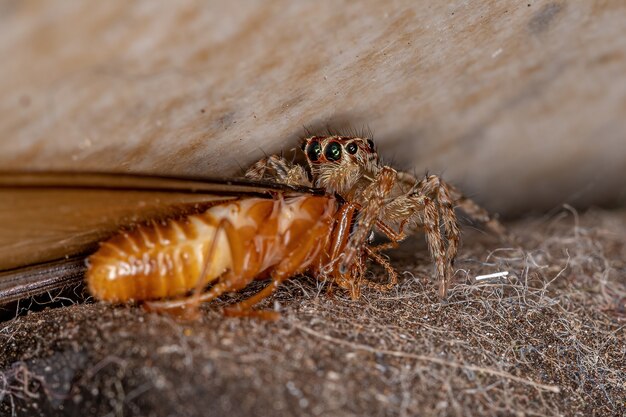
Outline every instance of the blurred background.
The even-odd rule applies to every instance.
[[[491,210],[510,216],[558,208],[565,202],[579,207],[616,205],[626,201],[626,39],[626,4],[623,0],[591,1],[463,1],[295,2],[278,0],[225,2],[177,1],[1,1],[0,6],[0,170],[61,170],[233,176],[264,155],[294,148],[307,129],[370,128],[384,158],[395,166],[420,174],[428,170],[458,185]]]

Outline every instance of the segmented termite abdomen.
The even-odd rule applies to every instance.
[[[187,217],[183,219],[145,225],[140,226],[131,231],[121,233],[102,243],[100,249],[88,259],[87,281],[90,292],[98,299],[114,302],[124,302],[134,300],[151,300],[182,295],[195,288],[201,272],[208,249],[216,234],[216,225],[212,218],[206,213]],[[230,251],[223,232],[219,232],[212,261],[208,266],[204,285],[217,277],[230,267]]]
[[[140,226],[133,231],[120,233],[102,244],[100,249],[88,259],[87,283],[94,297],[110,302],[145,301],[183,296],[196,288],[202,288],[219,278],[221,284],[212,294],[242,289],[256,278],[270,277],[281,280],[302,272],[310,266],[319,264],[319,258],[325,254],[334,225],[334,216],[337,210],[336,199],[326,196],[314,196],[305,194],[285,198],[281,196],[275,199],[249,198],[213,206],[204,213],[166,222]]]

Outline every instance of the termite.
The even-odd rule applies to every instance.
[[[17,206],[33,205],[28,199],[47,191],[74,190],[84,195],[89,191],[113,190],[121,200],[131,198],[123,192],[143,193],[140,201],[145,203],[150,195],[161,192],[185,191],[204,195],[199,200],[209,206],[196,213],[153,219],[117,233],[100,243],[99,249],[87,259],[86,281],[90,292],[96,299],[115,303],[144,302],[150,309],[158,310],[195,312],[199,303],[209,301],[226,292],[239,291],[255,279],[271,279],[270,283],[257,294],[225,309],[225,315],[276,318],[275,312],[252,310],[256,304],[274,292],[281,282],[307,271],[317,278],[346,289],[356,299],[363,284],[383,290],[395,284],[398,275],[378,253],[377,249],[366,244],[359,248],[357,258],[346,271],[339,268],[359,207],[334,196],[310,189],[251,183],[198,182],[168,178],[152,178],[132,176],[108,177],[119,186],[102,187],[102,175],[67,178],[56,173],[56,181],[39,174],[0,176],[0,190]],[[377,284],[363,279],[367,257],[384,266],[390,278],[390,284]],[[21,211],[12,213],[13,225],[23,225],[29,221],[20,217],[29,212]],[[48,223],[67,208],[49,207]],[[33,233],[25,237],[24,242],[35,246],[39,235]],[[112,229],[111,225],[91,225],[95,229]],[[0,239],[0,251],[7,252],[7,244]],[[110,204],[123,206],[119,198],[110,200]],[[68,242],[73,238],[68,230],[63,232]],[[48,229],[59,231],[72,226],[52,227]],[[7,219],[2,219],[0,206],[0,224],[8,225]],[[36,191],[30,197],[26,190]],[[78,205],[77,201],[69,203],[64,205]]]
[[[346,246],[352,221],[356,211],[353,205],[340,203],[331,196],[294,195],[279,195],[274,199],[247,198],[214,206],[202,213],[164,222],[153,222],[117,235],[103,243],[97,252],[89,257],[86,278],[90,293],[100,300],[115,302],[166,300],[147,304],[151,309],[194,308],[199,302],[208,302],[225,293],[243,289],[255,279],[271,279],[270,283],[256,295],[225,309],[225,314],[232,316],[260,316],[271,319],[273,312],[253,311],[252,307],[275,291],[284,280],[309,270],[313,275],[354,291],[359,278],[359,262],[347,274],[340,274],[336,265]],[[201,292],[208,284],[213,284],[207,292]]]

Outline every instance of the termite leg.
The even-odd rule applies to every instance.
[[[199,276],[192,294],[186,307],[192,317],[197,317],[198,315],[202,292],[206,284],[206,275],[207,277],[209,267],[214,258],[220,233],[225,230],[227,219],[222,219],[218,224],[215,230],[214,236],[206,252],[200,275]]]
[[[329,297],[329,298],[334,296],[335,292],[335,288],[334,286],[335,282],[331,281],[332,282],[329,282],[326,288],[326,296]]]
[[[197,280],[191,295],[177,299],[164,301],[147,301],[142,305],[146,310],[151,311],[170,314],[187,319],[197,319],[199,312],[199,306],[201,302],[208,301],[218,297],[225,292],[230,291],[231,282],[228,278],[228,273],[221,276],[219,282],[215,285],[206,293],[202,293],[205,283],[208,269],[215,254],[220,233],[226,229],[226,225],[227,220],[222,219],[218,224],[215,230],[214,236],[206,251],[200,274]]]
[[[252,307],[264,299],[270,296],[284,280],[288,278],[288,275],[278,275],[274,274],[272,278],[272,282],[258,293],[232,306],[224,308],[223,312],[225,316],[234,317],[255,317],[267,320],[276,320],[280,317],[280,313],[269,310],[253,310]]]
[[[268,310],[252,310],[255,305],[272,294],[282,282],[299,271],[305,269],[319,250],[319,236],[324,233],[327,228],[327,224],[323,221],[319,221],[308,233],[309,237],[305,244],[299,245],[290,253],[285,258],[276,268],[272,273],[272,282],[258,293],[234,305],[224,309],[224,315],[234,317],[256,317],[269,320],[276,320],[280,317],[280,313]]]
[[[208,291],[197,296],[193,295],[177,299],[162,301],[146,301],[143,306],[147,311],[170,314],[185,319],[195,319],[198,315],[198,304],[202,302],[207,302],[212,300],[227,292],[232,291],[232,285],[229,279],[224,279],[217,283]]]
[[[357,269],[356,274],[352,271],[348,274],[338,271],[337,264],[345,255],[345,246],[350,237],[350,226],[353,220],[355,214],[362,206],[352,202],[347,202],[341,208],[337,218],[338,222],[335,227],[336,234],[332,238],[333,240],[330,251],[327,255],[327,259],[332,261],[325,267],[332,271],[327,290],[327,295],[332,295],[335,284],[340,287],[349,290],[352,299],[358,299],[360,295],[360,280],[364,273],[364,267],[365,261],[361,259],[356,263],[355,268]]]
[[[364,279],[365,274],[366,258],[364,254],[361,254],[359,260],[356,264],[355,267],[357,271],[355,276],[352,281],[352,284],[350,290],[351,298],[354,300],[360,298],[361,290],[361,284]]]
[[[336,276],[334,282],[337,286],[349,291],[350,296],[352,300],[356,300],[360,298],[361,290],[361,284],[365,271],[364,267],[365,261],[361,259],[353,265],[353,270],[347,277],[345,274]],[[330,290],[329,293],[333,293]]]

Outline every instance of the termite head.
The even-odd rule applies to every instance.
[[[375,173],[378,166],[378,155],[375,149],[374,143],[371,139],[367,138],[336,136],[313,136],[305,139],[302,148],[304,152],[313,177],[314,185],[325,189],[329,192],[335,192],[339,194],[347,193],[365,175]]]

